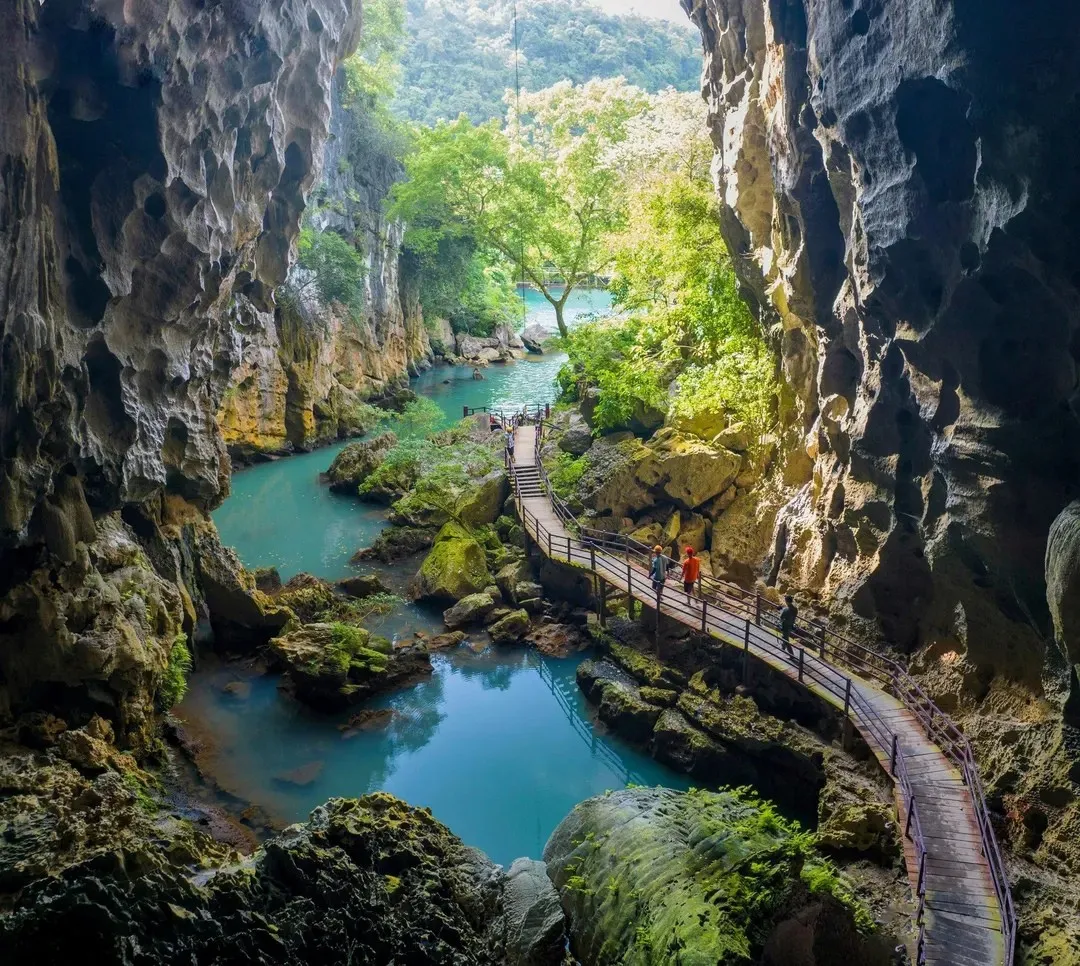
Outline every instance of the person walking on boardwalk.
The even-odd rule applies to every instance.
[[[792,647],[790,638],[794,632],[798,611],[792,596],[788,593],[784,598],[784,605],[780,612],[779,618],[783,649],[788,653],[794,655],[794,651]]]
[[[514,457],[515,437],[513,429],[509,429],[506,434],[506,450],[509,460],[513,461]]]
[[[684,591],[689,597],[693,590],[695,584],[700,578],[700,561],[692,547],[686,547],[685,550],[686,555],[682,563],[682,570]]]
[[[667,567],[667,561],[665,557],[663,547],[658,545],[653,548],[652,556],[650,560],[649,573],[654,591],[660,596],[666,579]]]

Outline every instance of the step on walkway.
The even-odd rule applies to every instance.
[[[958,731],[940,712],[921,722],[917,712],[868,677],[857,676],[821,657],[811,647],[794,649],[797,657],[782,650],[775,632],[751,616],[752,606],[735,601],[733,606],[684,594],[678,581],[667,582],[658,601],[644,568],[628,553],[624,554],[601,535],[585,543],[571,533],[547,491],[536,456],[537,426],[517,426],[512,470],[519,513],[527,533],[548,557],[592,570],[606,584],[683,623],[744,651],[802,684],[847,715],[894,782],[896,804],[904,836],[905,858],[920,915],[916,963],[952,966],[1012,966],[1015,917],[989,820],[971,788],[979,780],[972,760],[963,769],[955,762]],[[937,742],[954,747],[951,759]],[[997,881],[988,853],[996,857]]]

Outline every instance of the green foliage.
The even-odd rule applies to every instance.
[[[580,84],[594,77],[626,77],[630,83],[652,92],[673,86],[683,91],[698,91],[701,66],[700,40],[690,24],[680,25],[628,15],[619,17],[574,0],[549,0],[518,5],[521,83],[526,89],[542,89],[565,79]],[[501,116],[504,92],[513,85],[512,4],[507,0],[479,4],[466,0],[408,0],[408,40],[403,59],[403,74],[395,107],[408,118],[428,124],[466,114],[477,124]]]
[[[394,422],[394,429],[399,437],[404,439],[426,437],[435,431],[444,422],[444,415],[440,406],[428,397],[419,397],[407,404],[402,412]]]
[[[192,659],[187,644],[187,636],[181,632],[175,638],[172,645],[167,666],[157,696],[157,706],[162,711],[167,711],[183,700],[188,688],[187,676],[192,668]]]
[[[344,62],[345,85],[343,94],[346,107],[361,98],[371,101],[388,101],[393,97],[401,72],[400,61],[404,49],[406,12],[403,0],[365,0],[363,7],[363,26],[360,45],[356,53]]]
[[[454,331],[487,336],[499,325],[512,324],[520,318],[521,302],[513,282],[513,267],[501,258],[481,253],[471,238],[446,235],[437,240],[433,251],[413,254],[418,261],[419,293],[426,319],[446,318]]]
[[[621,317],[589,323],[574,330],[565,344],[570,359],[559,375],[560,388],[566,398],[577,398],[586,386],[600,387],[596,424],[602,430],[624,427],[642,406],[690,419],[704,411],[724,411],[731,423],[742,422],[759,438],[771,429],[776,414],[777,388],[775,362],[756,321],[739,296],[735,274],[721,236],[715,199],[707,182],[665,175],[644,178],[631,194],[629,228],[612,239],[616,271],[610,287]],[[673,382],[677,392],[668,393]]]
[[[575,86],[565,82],[535,93],[525,93],[511,110],[505,130],[493,122],[475,126],[465,117],[418,131],[412,151],[405,158],[407,180],[394,187],[389,214],[409,223],[406,246],[428,262],[450,243],[466,242],[484,255],[489,265],[509,261],[553,305],[560,332],[567,334],[562,310],[574,287],[604,271],[609,261],[603,239],[622,225],[621,176],[608,154],[628,137],[628,123],[650,103],[644,93],[618,78]],[[458,292],[466,289],[465,280],[459,276]]]
[[[575,491],[577,485],[588,466],[587,458],[583,456],[576,458],[567,453],[559,453],[552,468],[549,472],[549,479],[552,487],[556,494],[565,499],[570,497]]]
[[[362,257],[353,245],[338,233],[333,231],[320,232],[306,226],[301,232],[298,244],[298,264],[309,276],[300,286],[299,293],[304,294],[313,288],[322,303],[327,305],[336,302],[347,307],[355,316],[363,307],[366,270]]]
[[[344,674],[352,667],[366,671],[379,672],[386,669],[388,652],[381,643],[381,639],[373,639],[369,632],[362,628],[342,622],[333,622],[331,626],[331,638],[325,654],[322,657],[322,663],[335,668]]]
[[[379,593],[360,599],[350,599],[340,603],[334,608],[335,612],[342,620],[352,623],[361,624],[370,619],[385,616],[393,612],[404,603],[403,599],[397,595],[390,593]]]

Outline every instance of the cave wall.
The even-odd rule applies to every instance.
[[[182,528],[198,525],[228,491],[228,459],[215,416],[232,371],[241,361],[243,329],[273,323],[273,290],[285,279],[306,196],[317,181],[329,125],[331,75],[359,38],[359,5],[349,0],[252,0],[215,4],[199,0],[8,0],[0,10],[0,317],[0,725],[31,709],[85,715],[91,706],[114,720],[120,744],[146,750],[153,697],[177,635],[195,631],[199,593],[186,579],[192,560],[178,541]],[[152,559],[164,535],[171,550]]]
[[[404,175],[391,139],[362,103],[342,101],[343,78],[339,73],[332,90],[331,131],[324,150],[322,178],[309,203],[308,216],[315,231],[335,230],[355,242],[366,268],[362,308],[354,315],[342,306],[324,306],[311,294],[300,303],[283,297],[271,325],[261,316],[239,330],[241,362],[234,372],[217,419],[235,462],[314,447],[351,434],[358,428],[349,415],[357,402],[384,397],[430,364],[432,352],[418,296],[415,266],[402,254],[403,224],[386,219],[383,207],[392,185]]]
[[[746,294],[773,336],[787,392],[780,468],[757,496],[776,513],[775,557],[758,560],[758,573],[800,591],[858,633],[908,653],[938,701],[962,720],[978,747],[994,803],[1007,816],[1013,845],[1059,861],[1062,838],[1076,836],[1077,744],[1068,697],[1074,654],[1056,637],[1047,604],[1044,559],[1051,522],[1080,492],[1080,316],[1076,251],[1080,197],[1076,147],[1080,116],[1080,7],[1036,2],[1021,8],[1000,0],[682,0],[704,39],[703,93],[708,103],[724,232]],[[1076,849],[1064,850],[1069,863],[1078,868]]]

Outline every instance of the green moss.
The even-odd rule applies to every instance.
[[[157,704],[160,710],[167,711],[180,702],[187,692],[187,675],[192,667],[192,661],[185,634],[181,633],[175,637],[170,651],[168,663],[157,696]]]
[[[373,642],[371,634],[366,629],[339,622],[331,623],[331,639],[320,663],[337,670],[342,674],[347,674],[350,669],[372,674],[385,671],[389,650],[385,651],[378,649],[381,645],[377,642]]]
[[[458,600],[472,593],[477,593],[493,583],[484,549],[467,528],[456,522],[448,522],[442,529],[420,569],[419,580],[421,591],[426,596],[444,599]]]
[[[873,924],[866,911],[855,902],[839,874],[816,853],[814,837],[778,814],[773,806],[745,788],[717,793],[693,790],[684,794],[660,789],[633,789],[595,798],[581,804],[564,825],[578,834],[563,846],[559,827],[544,855],[572,919],[578,954],[584,961],[649,966],[672,962],[671,952],[678,949],[677,961],[688,966],[731,966],[756,962],[777,923],[798,914],[817,895],[830,895],[852,911],[855,927],[869,931]]]
[[[606,642],[610,654],[614,660],[641,683],[651,687],[667,689],[681,689],[686,683],[685,674],[665,666],[655,659],[634,649],[618,643],[609,637]]]

